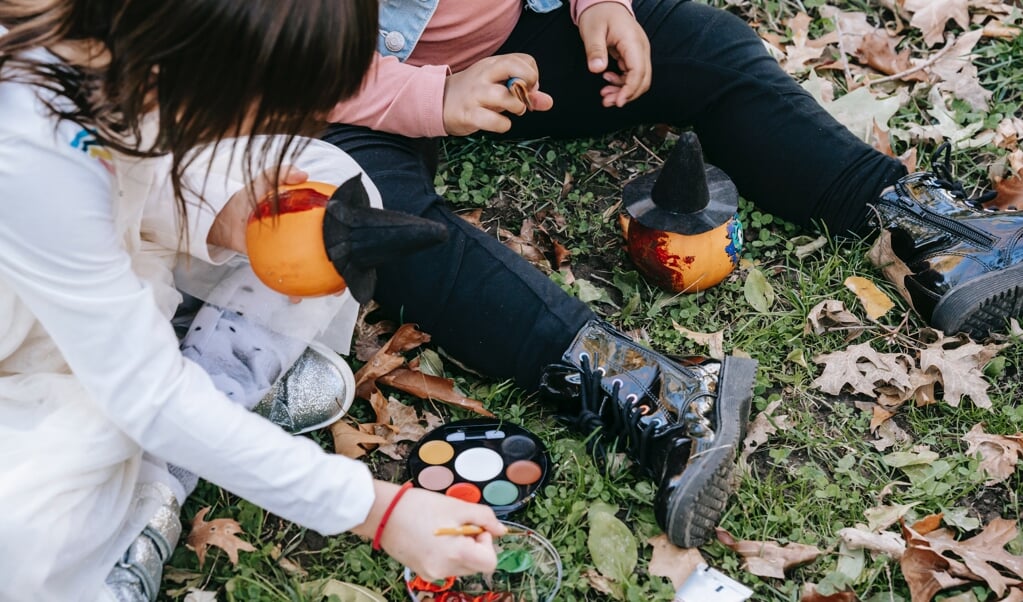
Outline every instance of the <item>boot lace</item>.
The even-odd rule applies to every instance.
[[[630,394],[620,401],[619,396],[624,382],[618,378],[613,381],[610,392],[604,391],[603,382],[606,372],[602,366],[592,366],[589,355],[584,353],[580,355],[580,395],[581,409],[578,414],[570,419],[571,426],[584,433],[596,433],[587,440],[588,451],[604,458],[608,450],[603,441],[615,439],[627,446],[624,451],[641,467],[648,469],[651,465],[653,446],[651,442],[659,422],[652,420],[643,422],[642,418],[651,412],[650,406],[641,402],[637,395]]]
[[[938,184],[947,190],[956,198],[977,209],[986,209],[982,205],[997,196],[997,191],[989,191],[971,198],[966,191],[961,181],[955,179],[952,174],[951,155],[952,146],[950,142],[944,141],[931,155],[931,165]]]

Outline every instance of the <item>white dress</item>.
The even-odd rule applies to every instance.
[[[131,508],[133,492],[142,481],[159,480],[174,486],[166,472],[167,461],[187,469],[274,513],[327,535],[347,530],[363,521],[373,500],[371,474],[362,463],[325,453],[309,439],[289,436],[269,422],[227,401],[198,366],[182,357],[169,319],[180,298],[171,275],[178,255],[166,236],[177,229],[167,211],[166,160],[129,161],[113,156],[78,125],[54,120],[26,84],[0,83],[0,600],[93,600],[99,595],[105,575],[152,514],[153,508]],[[310,149],[311,165],[334,166],[321,175],[339,183],[359,170],[348,156],[317,144]],[[192,267],[231,262],[231,255],[204,245],[209,222],[198,215],[191,238]],[[348,296],[319,302],[331,306],[319,317],[339,315],[342,335],[356,307]],[[213,181],[223,189],[212,201],[208,219],[238,186],[226,167]],[[323,335],[322,321],[305,336]]]

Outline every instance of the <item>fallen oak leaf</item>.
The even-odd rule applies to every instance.
[[[236,520],[228,518],[215,519],[208,522],[203,519],[211,508],[207,506],[199,510],[194,517],[186,543],[188,547],[197,553],[200,569],[204,563],[208,547],[212,545],[226,552],[233,567],[237,565],[239,551],[255,551],[256,547],[236,536],[244,531]]]
[[[411,394],[422,399],[432,399],[472,411],[482,416],[493,417],[492,413],[485,409],[482,402],[465,396],[454,390],[454,380],[429,375],[406,368],[398,368],[379,378],[377,382]]]
[[[743,557],[745,564],[745,569],[751,573],[758,576],[785,579],[785,570],[814,561],[822,554],[821,550],[814,546],[791,542],[783,546],[771,541],[736,540],[728,531],[719,527],[716,530],[718,540],[724,545]]]
[[[849,548],[853,550],[862,549],[883,554],[895,560],[900,559],[906,550],[906,543],[894,532],[886,531],[878,533],[853,527],[849,527],[839,530],[838,535]]]
[[[848,311],[841,301],[830,299],[819,303],[810,310],[807,317],[807,323],[803,330],[808,335],[811,331],[815,334],[820,335],[830,332],[839,331],[846,331],[846,342],[856,339],[864,330],[863,324],[855,315]]]
[[[740,456],[744,461],[761,446],[779,429],[787,429],[791,427],[791,421],[786,413],[775,417],[774,412],[782,403],[781,398],[773,401],[751,421],[747,431],[747,435],[743,442],[743,449]]]
[[[361,457],[367,453],[367,446],[374,446],[388,443],[387,439],[371,432],[367,433],[358,428],[353,427],[344,420],[338,420],[330,426],[335,452],[353,459]]]
[[[936,340],[920,351],[920,369],[925,372],[940,374],[940,381],[944,392],[944,401],[956,408],[964,397],[969,397],[978,408],[991,409],[992,404],[987,392],[989,385],[983,373],[984,368],[990,360],[994,358],[1001,349],[1005,348],[1006,344],[993,344],[981,345],[962,335],[947,337],[939,331],[928,329],[929,334]]]
[[[1003,548],[1018,536],[1018,531],[1014,522],[1006,519],[998,518],[991,521],[977,536],[958,542],[950,529],[938,529],[923,536],[930,548],[941,554],[948,552],[960,558],[968,570],[959,574],[970,578],[974,575],[985,582],[999,596],[1003,595],[1009,586],[1014,586],[1023,583],[1020,579],[1005,576],[997,569],[996,565],[1006,569],[1018,577],[1023,578],[1023,557],[1011,554]]]
[[[972,456],[979,454],[981,458],[980,468],[991,478],[984,483],[987,487],[1006,480],[1015,472],[1019,460],[1023,455],[1023,433],[1007,436],[989,434],[984,431],[983,423],[977,423],[962,439],[969,444],[965,455]]]
[[[816,584],[810,583],[804,583],[800,597],[800,602],[858,602],[858,598],[854,592],[848,591],[837,592],[830,595],[824,595],[817,591]]]
[[[666,577],[670,579],[674,588],[679,588],[700,564],[706,563],[699,550],[695,548],[680,548],[671,543],[664,533],[646,540],[653,548],[647,570],[650,575]]]
[[[673,319],[672,324],[674,329],[688,339],[698,345],[706,345],[708,348],[708,355],[712,358],[720,360],[724,360],[724,330],[711,333],[702,333],[685,328]]]

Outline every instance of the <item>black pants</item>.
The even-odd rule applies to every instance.
[[[637,125],[663,123],[693,127],[709,160],[731,176],[742,195],[770,213],[804,226],[819,221],[835,234],[865,227],[866,203],[905,172],[899,162],[873,150],[835,121],[775,63],[753,31],[741,20],[723,11],[683,0],[633,0],[634,13],[651,40],[653,68],[652,89],[624,108],[602,108],[598,90],[605,84],[600,76],[589,73],[581,39],[565,8],[545,15],[526,11],[499,53],[522,52],[532,55],[539,65],[541,88],[555,97],[554,109],[518,117],[506,138],[593,136]],[[451,236],[446,244],[409,257],[380,271],[376,299],[385,307],[401,311],[403,319],[418,323],[444,349],[470,366],[495,377],[513,377],[522,388],[534,389],[544,366],[558,358],[593,312],[503,245],[447,211],[433,187],[437,148],[433,140],[413,139],[336,124],[324,138],[354,156],[380,190],[385,206],[446,223]]]

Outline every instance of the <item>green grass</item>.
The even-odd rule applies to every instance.
[[[865,521],[864,510],[881,503],[915,504],[911,518],[938,512],[958,512],[985,522],[996,516],[1019,520],[1021,476],[985,488],[976,459],[967,457],[962,437],[976,422],[985,422],[990,433],[1023,432],[1023,377],[1023,345],[1015,344],[1002,352],[1003,362],[991,367],[993,411],[939,404],[920,408],[905,406],[894,420],[920,444],[925,444],[942,456],[923,474],[912,475],[884,463],[884,454],[870,444],[869,415],[856,408],[851,398],[827,396],[810,385],[821,369],[810,358],[847,346],[838,334],[819,337],[803,333],[808,310],[823,299],[839,299],[857,313],[859,304],[842,283],[851,275],[865,276],[884,286],[881,276],[864,258],[868,241],[831,242],[809,257],[799,259],[794,252],[808,234],[742,201],[741,210],[749,241],[743,257],[766,275],[778,296],[768,313],[757,313],[744,298],[745,266],[716,288],[694,295],[672,295],[650,286],[634,270],[624,253],[615,217],[622,183],[633,175],[655,168],[669,146],[649,128],[597,139],[560,142],[545,140],[498,144],[479,138],[447,141],[437,184],[456,209],[483,208],[486,225],[517,231],[523,219],[545,211],[549,233],[572,251],[572,271],[608,293],[593,308],[624,329],[644,332],[655,347],[677,355],[706,352],[673,329],[672,321],[705,333],[724,329],[726,351],[746,353],[759,360],[754,413],[780,398],[793,426],[778,432],[742,466],[740,482],[721,525],[738,538],[812,544],[826,551],[816,562],[789,572],[785,580],[758,578],[742,570],[740,558],[715,541],[700,550],[711,564],[755,589],[754,600],[798,600],[803,582],[849,585],[864,601],[910,600],[897,563],[882,557],[865,559],[863,571],[851,583],[840,574],[837,531]],[[579,436],[562,429],[537,401],[510,385],[459,371],[448,362],[447,371],[467,394],[482,400],[501,417],[525,425],[546,440],[557,467],[552,482],[525,511],[512,517],[547,536],[562,555],[566,574],[560,600],[607,600],[592,588],[583,573],[595,565],[587,549],[587,511],[596,501],[614,504],[640,543],[638,568],[622,587],[624,600],[671,600],[673,589],[665,578],[648,575],[649,538],[659,533],[652,510],[654,485],[623,466],[598,467],[585,451]],[[218,592],[221,600],[320,600],[315,594],[304,593],[301,584],[326,577],[359,583],[381,591],[388,600],[405,600],[398,565],[353,536],[325,538],[281,520],[205,482],[183,509],[186,522],[203,506],[214,506],[210,516],[237,518],[258,551],[244,554],[236,568],[214,549],[200,571],[194,553],[179,545],[164,582],[164,599],[181,600],[187,586]],[[979,116],[956,104],[960,124],[979,117],[988,127],[1019,111],[1023,90],[1023,41],[983,41],[978,48],[983,83],[995,93],[989,112]],[[832,28],[815,11],[824,1],[757,0],[744,14],[764,31],[787,35],[783,21],[805,7],[814,18],[814,33]],[[968,182],[986,182],[986,168],[1006,152],[987,147],[956,155],[958,175]],[[895,127],[926,121],[927,95],[921,92],[895,117]],[[864,0],[835,0],[829,4],[891,20],[891,15]],[[615,157],[617,176],[592,168],[587,151]],[[884,352],[902,348],[877,329],[860,337]],[[909,311],[901,302],[882,322],[895,328]],[[902,332],[913,338],[924,325],[912,312]],[[394,470],[387,460],[371,456],[368,463],[378,471]],[[976,600],[996,599],[985,587],[974,587]],[[329,449],[329,437],[320,432],[313,436]],[[441,410],[452,419],[466,417],[462,412]],[[562,195],[566,172],[574,184]],[[1023,551],[1019,538],[1009,546],[1016,553]],[[581,290],[560,280],[569,292]],[[905,43],[922,47],[912,36]]]

